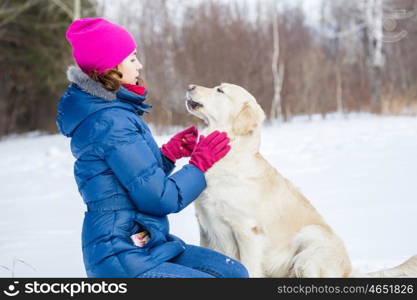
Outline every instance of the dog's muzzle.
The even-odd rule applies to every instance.
[[[187,99],[186,102],[187,107],[190,109],[194,110],[200,107],[204,107],[203,106],[202,104],[195,101],[191,99]]]

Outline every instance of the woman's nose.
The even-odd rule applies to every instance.
[[[137,70],[139,71],[143,69],[143,65],[139,62],[138,63]]]

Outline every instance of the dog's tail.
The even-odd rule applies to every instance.
[[[415,255],[410,258],[401,264],[392,268],[386,269],[379,271],[364,274],[364,276],[369,277],[417,277],[417,255]],[[357,273],[355,277],[361,277],[363,276],[358,276],[358,274]]]

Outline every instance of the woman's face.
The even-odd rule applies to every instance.
[[[123,75],[122,80],[121,79],[122,84],[137,84],[138,79],[140,70],[142,70],[143,66],[142,65],[137,57],[137,51],[135,50],[118,65],[117,68],[122,74]]]

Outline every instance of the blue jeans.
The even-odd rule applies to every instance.
[[[244,266],[239,262],[222,254],[209,249],[191,245],[186,245],[184,252],[167,262],[165,262],[137,277],[140,278],[248,278],[248,272]]]

